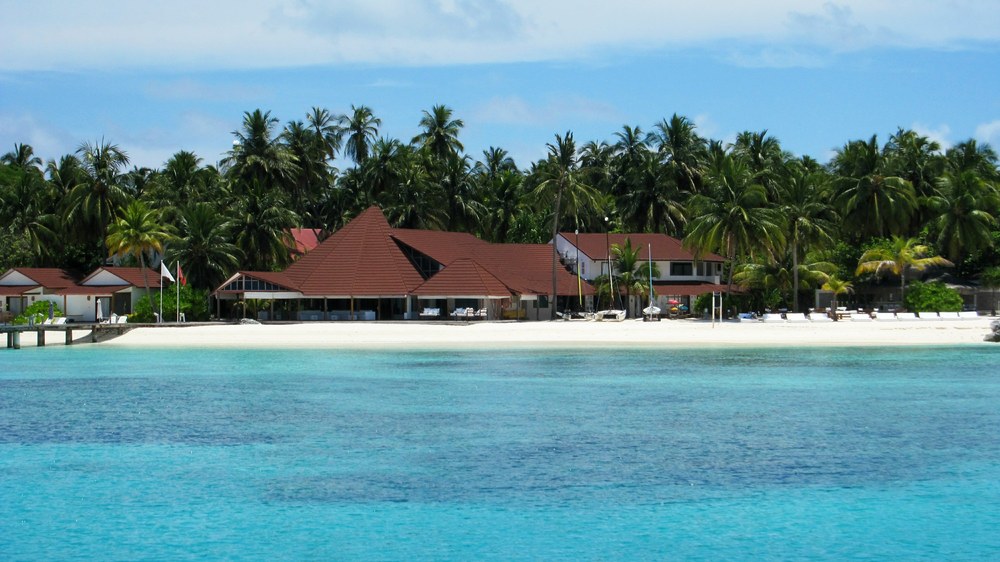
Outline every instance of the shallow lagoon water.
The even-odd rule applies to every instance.
[[[1000,556],[1000,360],[996,346],[956,348],[463,351],[406,352],[267,350],[143,350],[90,347],[26,349],[0,353],[0,558],[7,559],[699,559],[994,559]]]

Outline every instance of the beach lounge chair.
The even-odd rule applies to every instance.
[[[946,311],[942,312],[939,312],[939,318],[943,320],[958,320],[960,317],[959,312],[953,311]]]
[[[889,312],[875,312],[875,320],[880,321],[896,321],[897,317],[895,313]]]
[[[938,313],[934,312],[918,312],[916,317],[920,320],[925,321],[935,321],[940,320]]]
[[[850,318],[851,321],[860,322],[868,322],[872,321],[871,315],[865,312],[854,312],[856,313],[851,313]]]
[[[761,321],[765,323],[783,323],[786,321],[781,314],[775,313],[766,313],[762,316]]]
[[[757,317],[756,313],[750,312],[743,313],[739,313],[738,318],[739,322],[755,322],[759,321],[758,317]]]
[[[896,319],[899,321],[914,321],[918,319],[915,313],[911,312],[896,312]]]
[[[58,317],[54,319],[53,324],[56,325],[62,325],[66,324],[68,318],[64,317]]]
[[[128,319],[127,315],[117,316],[116,324],[126,324]]]
[[[963,311],[958,313],[960,319],[967,320],[977,319],[979,316],[977,311]]]
[[[808,322],[808,319],[804,313],[786,313],[786,321],[790,323],[803,323]]]
[[[424,308],[420,315],[422,317],[440,317],[440,308]]]
[[[834,320],[830,315],[824,312],[820,312],[816,311],[811,313],[808,317],[810,322],[816,323],[833,322]]]

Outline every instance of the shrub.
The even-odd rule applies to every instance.
[[[184,313],[187,321],[205,321],[209,319],[208,299],[205,291],[193,289],[189,286],[180,286],[180,312]],[[160,309],[160,295],[158,291],[141,298],[136,304],[129,318],[130,322],[145,323],[156,322],[154,313],[158,313]],[[176,317],[176,310],[177,296],[176,289],[172,288],[163,290],[163,297],[162,307],[164,319],[168,321],[174,321]]]
[[[959,293],[940,282],[925,283],[921,282],[912,282],[907,288],[904,304],[908,310],[916,312],[927,312],[960,311],[963,305],[963,299]]]
[[[29,324],[29,319],[33,318],[34,324],[40,324],[48,318],[50,302],[53,308],[53,317],[61,317],[63,314],[58,305],[53,302],[44,300],[39,300],[31,305],[21,314],[14,318],[12,323],[16,325],[24,325]]]

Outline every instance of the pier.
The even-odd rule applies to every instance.
[[[111,337],[116,337],[130,330],[134,326],[126,324],[81,323],[80,324],[44,325],[6,325],[0,326],[0,334],[6,335],[6,348],[11,349],[21,349],[21,335],[25,333],[34,333],[37,347],[45,347],[47,336],[50,332],[61,332],[66,346],[75,343],[73,337],[74,332],[90,331],[89,337],[83,338],[82,342],[95,343]]]

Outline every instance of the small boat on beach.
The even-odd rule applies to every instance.
[[[599,321],[623,321],[626,316],[626,310],[603,310],[595,313],[595,319]]]

